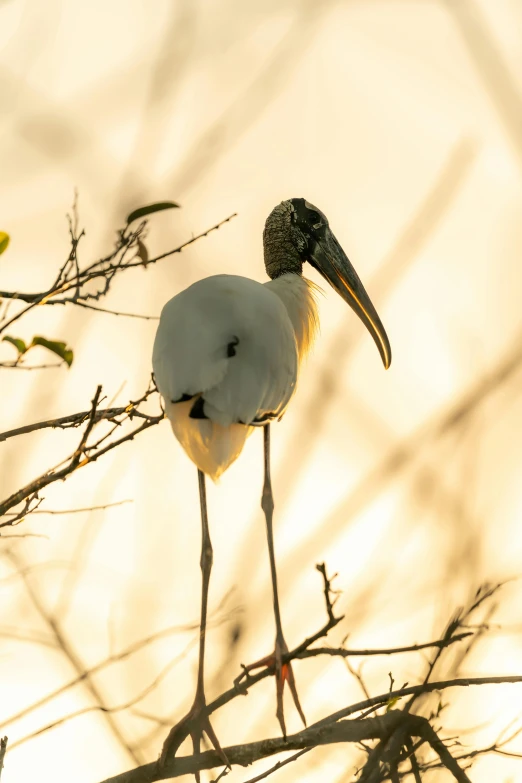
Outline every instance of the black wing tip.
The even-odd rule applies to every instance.
[[[174,399],[170,401],[174,404],[175,404],[188,401],[194,398],[194,394],[187,394],[183,393],[178,399]]]
[[[236,354],[236,347],[239,343],[240,342],[238,337],[234,336],[233,335],[233,339],[227,345],[227,358],[231,358],[235,356]]]
[[[204,400],[202,396],[199,396],[196,400],[192,406],[189,414],[189,418],[199,420],[206,419],[210,418],[204,413]]]
[[[258,427],[262,427],[281,417],[281,415],[274,412],[267,412],[260,416],[255,418],[248,423],[248,424],[238,419],[237,423],[247,426]]]

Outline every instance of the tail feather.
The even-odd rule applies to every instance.
[[[247,437],[252,433],[253,427],[240,424],[233,424],[225,427],[208,419],[195,419],[188,417],[194,400],[166,405],[166,412],[171,424],[174,434],[179,441],[189,457],[201,471],[216,481],[237,458],[242,450]]]

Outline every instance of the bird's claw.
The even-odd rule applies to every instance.
[[[293,670],[290,661],[283,663],[283,656],[289,653],[284,637],[276,638],[275,652],[247,666],[243,666],[243,672],[237,679],[236,689],[240,681],[244,678],[248,679],[251,671],[264,667],[274,670],[276,685],[276,716],[280,724],[283,736],[287,738],[283,699],[285,683],[287,683],[298,713],[305,726],[306,726],[306,719],[302,709],[297,691]]]
[[[198,755],[200,751],[202,738],[205,733],[216,752],[226,767],[230,768],[230,764],[226,755],[222,748],[210,722],[205,699],[197,696],[190,710],[170,731],[163,745],[158,762],[160,769],[164,769],[168,762],[174,758],[180,746],[185,739],[190,736],[192,743],[194,755]],[[196,770],[195,775],[197,783],[200,783],[200,773]]]
[[[285,682],[287,682],[291,694],[298,713],[304,725],[306,726],[306,719],[300,703],[295,682],[295,678],[291,664],[290,662],[281,665],[279,675],[277,672],[277,664],[276,667],[276,689],[277,703],[276,716],[280,724],[284,739],[287,735],[284,714],[283,698]]]

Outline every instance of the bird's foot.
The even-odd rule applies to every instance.
[[[174,758],[180,746],[185,739],[190,736],[193,748],[193,754],[197,756],[200,752],[201,742],[204,733],[225,765],[230,769],[230,764],[227,757],[222,748],[210,722],[204,693],[197,693],[193,705],[189,711],[170,731],[163,745],[158,764],[160,768],[164,769],[167,763]],[[197,783],[200,783],[200,773],[196,770],[195,775]]]
[[[287,738],[284,711],[283,698],[285,683],[287,683],[298,713],[306,727],[306,719],[302,709],[297,691],[293,670],[290,662],[283,662],[283,658],[288,652],[288,648],[282,635],[277,635],[274,653],[259,660],[247,666],[243,666],[243,671],[240,677],[236,681],[237,684],[244,678],[249,676],[250,672],[265,667],[269,669],[274,669],[276,684],[276,699],[277,703],[276,716],[280,724],[283,736]]]

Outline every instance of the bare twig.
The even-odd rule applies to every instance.
[[[58,418],[38,422],[0,433],[0,442],[4,441],[10,438],[48,428],[54,428],[66,429],[83,425],[90,415],[90,410]],[[98,409],[95,414],[95,421],[97,423],[103,420],[115,420],[119,417],[128,414],[130,418],[137,417],[148,418],[147,415],[138,410],[138,406],[143,403],[152,395],[156,393],[156,389],[154,385],[148,389],[141,398],[124,406],[112,407],[105,409]]]
[[[99,411],[98,407],[102,388],[98,387],[92,402],[90,411],[52,422],[41,423],[35,429],[47,426],[60,426],[64,427],[77,426],[83,423],[86,425],[77,448],[65,461],[64,467],[51,469],[14,493],[0,503],[0,516],[25,501],[25,507],[14,517],[10,517],[0,523],[0,527],[11,526],[28,514],[34,508],[30,504],[37,501],[39,492],[50,484],[60,480],[64,480],[77,470],[97,460],[111,450],[130,440],[151,427],[157,425],[163,418],[163,412],[154,416],[147,415],[138,410],[138,405],[143,402],[156,390],[152,387],[136,402],[131,402],[126,407],[107,411]],[[119,426],[134,417],[140,417],[144,422],[126,434],[107,443],[103,448],[99,448],[103,438],[92,444],[87,443],[96,424],[103,419],[109,419]]]
[[[152,316],[128,312],[123,312],[97,306],[80,301],[76,301],[73,303],[80,307],[102,313],[125,317],[151,321],[159,321],[159,316]]]
[[[304,650],[295,656],[302,659],[313,657],[318,654],[321,654],[344,658],[364,656],[370,656],[391,655],[409,652],[414,652],[434,647],[443,649],[459,641],[472,635],[471,631],[456,634],[456,635],[448,639],[442,639],[429,642],[398,647],[386,648],[361,649],[318,647]]]
[[[114,251],[107,256],[79,270],[76,257],[77,248],[83,232],[76,237],[72,234],[72,246],[70,254],[53,284],[45,291],[37,293],[28,293],[16,291],[0,291],[0,298],[25,302],[28,306],[0,325],[0,333],[37,305],[60,305],[71,304],[81,306],[92,300],[98,300],[107,294],[115,275],[129,269],[148,266],[182,251],[190,245],[216,231],[235,217],[236,212],[200,233],[173,249],[144,261],[138,254],[138,242],[146,227],[146,222],[141,223],[135,231],[128,231],[128,227],[118,233],[118,239]],[[102,288],[96,291],[86,288],[86,284],[102,280]],[[127,261],[126,256],[129,251],[134,251],[134,255]],[[125,312],[120,315],[130,315]]]
[[[327,578],[325,562],[316,565],[316,568],[323,577],[325,604],[329,620],[335,624],[342,618],[337,619],[334,617],[333,608],[340,594],[340,591],[332,589],[331,582],[336,578],[337,574],[334,574],[331,578]]]
[[[350,673],[357,681],[362,691],[366,698],[370,698],[370,694],[362,676],[362,667],[365,662],[361,662],[359,670],[354,669],[351,665],[349,661],[345,658],[345,664],[347,668]]]
[[[47,535],[29,532],[28,533],[0,534],[2,540],[11,539],[18,538],[16,539],[27,538],[41,538],[46,539],[50,538]]]
[[[5,736],[0,739],[0,779],[4,766],[4,762],[5,756],[7,749],[8,738],[9,737]]]
[[[0,369],[14,369],[30,371],[45,369],[52,369],[66,366],[65,362],[50,363],[37,365],[28,365],[21,362],[17,360],[13,361],[7,362],[0,362]]]
[[[247,780],[243,783],[255,783],[266,778],[283,767],[295,761],[303,755],[313,750],[313,746],[299,751],[291,756],[277,763],[261,774]]]
[[[131,499],[126,499],[101,505],[96,505],[87,507],[71,509],[43,509],[33,510],[30,514],[57,515],[65,515],[88,512],[98,511],[116,507],[126,504],[135,502]],[[4,516],[15,516],[15,512],[7,512]]]

